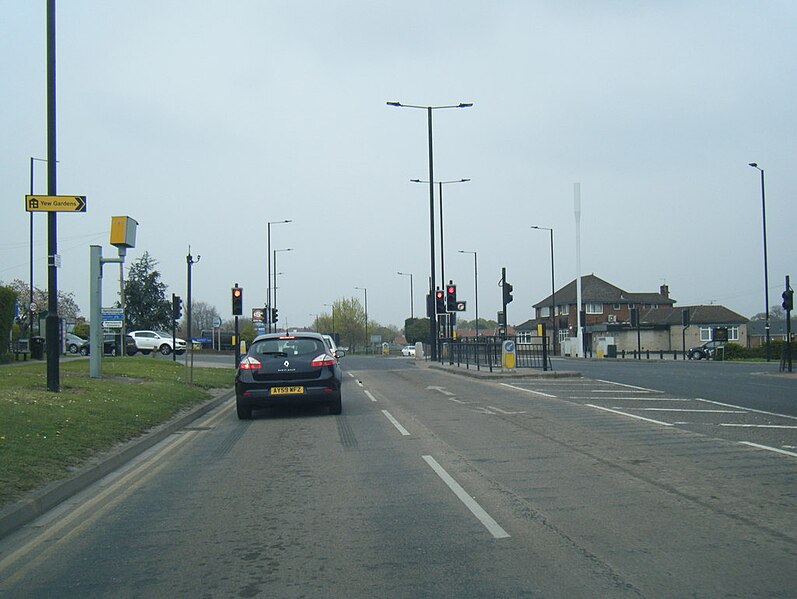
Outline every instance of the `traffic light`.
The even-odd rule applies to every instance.
[[[271,322],[275,324],[278,320],[278,310],[276,307],[271,309]]]
[[[446,312],[455,312],[457,308],[456,307],[457,302],[456,299],[456,287],[453,283],[449,283],[446,288]]]
[[[513,285],[505,281],[504,281],[502,286],[503,294],[503,304],[507,304],[513,301],[513,297],[512,293],[513,289]]]
[[[445,299],[445,294],[443,290],[435,290],[435,298],[436,314],[442,314],[446,312]]]
[[[241,316],[243,313],[243,289],[237,286],[231,289],[232,295],[232,314],[235,316]]]
[[[174,321],[179,321],[182,316],[182,308],[183,304],[181,298],[175,294],[172,294],[172,317]]]
[[[634,307],[633,306],[630,310],[630,322],[631,326],[635,328],[639,326],[639,321],[638,308]]]
[[[789,311],[793,310],[793,299],[794,291],[791,289],[786,289],[782,294],[783,301],[782,306],[784,310]]]

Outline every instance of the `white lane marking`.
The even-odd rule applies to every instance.
[[[794,457],[797,457],[797,453],[784,450],[750,442],[743,441],[738,443],[756,448],[765,450]]]
[[[437,386],[427,386],[426,389],[431,390],[435,390],[445,395],[450,396],[454,396],[455,394],[449,391],[447,391],[445,387]]]
[[[673,424],[655,420],[632,414],[613,409],[598,406],[591,404],[584,404],[590,407],[600,410],[609,412],[648,422],[665,426],[674,426]]]
[[[511,537],[447,472],[431,455],[423,455],[422,457],[433,470],[449,488],[487,529],[495,539]]]
[[[364,392],[369,398],[372,402],[377,402],[377,399],[372,395],[370,391],[366,390],[364,390]]]
[[[695,398],[695,401],[705,402],[724,407],[740,409],[761,414],[764,414],[793,420],[797,420],[796,416],[787,415],[761,410],[730,404],[705,399],[701,398]]]
[[[494,406],[488,406],[489,408],[498,412],[499,413],[506,415],[510,415],[523,414],[527,412],[523,411],[506,411]]]
[[[364,386],[363,382],[360,380],[356,380],[356,384],[357,383],[359,387],[363,388]]]
[[[382,412],[386,417],[395,427],[403,436],[410,436],[410,434],[391,414],[386,410],[382,410]]]
[[[598,382],[625,387],[627,388],[639,390],[652,393],[662,393],[662,391],[647,388],[626,384],[605,380],[600,379],[596,379]]]
[[[467,405],[473,402],[468,402],[461,400],[457,399],[454,397],[448,397],[447,399],[450,401],[458,403],[463,405]]]
[[[695,401],[693,398],[673,398],[631,397],[624,396],[622,397],[596,397],[590,396],[586,397],[572,396],[567,399],[574,400],[596,400],[598,399],[608,401],[622,401],[645,402],[665,402],[669,401],[678,402],[684,402]]]
[[[594,393],[617,393],[640,394],[647,394],[652,392],[649,390],[632,389],[626,390],[602,389],[589,390]]]
[[[689,409],[665,408],[631,408],[640,411],[670,412],[679,412],[702,413],[734,414],[743,414],[748,412],[741,410],[711,410]],[[619,409],[617,406],[615,409]]]
[[[355,376],[355,374],[351,372],[347,372],[348,376],[352,377],[353,379]]]
[[[768,425],[746,424],[742,424],[722,423],[718,426],[731,427],[754,428],[761,428],[784,429],[797,429],[797,426],[791,425]]]
[[[503,386],[511,388],[517,390],[546,397],[551,398],[557,398],[557,396],[550,394],[545,393],[524,388],[509,384],[505,383],[499,383]]]

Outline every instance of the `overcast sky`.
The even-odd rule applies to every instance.
[[[516,289],[508,320],[515,325],[532,316],[531,306],[551,294],[549,235],[530,226],[554,228],[556,288],[577,277],[573,184],[581,183],[581,268],[631,292],[655,292],[665,282],[678,305],[719,303],[748,317],[765,309],[760,175],[748,162],[765,168],[770,304],[779,304],[785,274],[797,277],[795,218],[797,140],[796,2],[594,0],[504,1],[275,1],[69,0],[57,5],[58,193],[87,196],[87,213],[58,215],[59,289],[73,291],[84,316],[89,316],[89,245],[100,244],[106,257],[117,253],[109,243],[111,216],[128,215],[139,222],[137,244],[127,255],[130,263],[147,251],[156,259],[169,293],[186,296],[186,254],[202,257],[193,270],[193,296],[230,317],[230,289],[236,282],[244,288],[245,311],[264,304],[266,293],[266,222],[290,219],[294,222],[272,226],[272,249],[294,248],[278,255],[280,324],[307,325],[335,299],[367,295],[370,319],[400,326],[409,314],[409,278],[396,272],[414,273],[414,315],[422,316],[430,269],[428,186],[409,181],[429,178],[426,112],[386,106],[387,100],[426,106],[474,102],[473,108],[434,111],[434,179],[473,181],[444,187],[445,272],[474,317],[473,257],[457,250],[478,251],[480,316],[494,318],[499,307],[501,266]],[[29,214],[23,210],[31,157],[47,158],[45,0],[0,0],[0,202],[0,281],[29,280]],[[46,215],[35,214],[35,286],[46,287]],[[105,266],[104,304],[117,300],[118,267]],[[45,163],[35,163],[35,193],[46,193]]]

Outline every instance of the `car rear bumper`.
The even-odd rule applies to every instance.
[[[301,385],[304,389],[302,394],[271,395],[271,387],[285,386],[285,383],[272,385],[265,385],[261,383],[251,384],[238,381],[235,386],[236,398],[239,403],[254,408],[262,408],[271,406],[286,405],[328,403],[336,401],[340,395],[340,384],[337,379],[333,379],[291,383],[295,385]]]

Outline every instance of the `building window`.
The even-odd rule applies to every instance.
[[[518,340],[516,340],[520,343],[531,343],[531,340],[532,336],[531,331],[519,331],[518,334]]]
[[[700,327],[700,342],[707,342],[712,340],[712,327]]]
[[[621,310],[621,304],[613,304],[613,310],[617,311]]]
[[[559,313],[562,315],[569,315],[569,305],[560,305],[559,308]]]
[[[586,306],[586,314],[603,314],[603,304],[599,304],[587,303]]]
[[[545,318],[550,317],[550,307],[543,307],[539,309],[539,317],[541,318]]]
[[[738,341],[739,339],[739,330],[738,326],[730,326],[732,327],[728,327],[729,342],[730,341]]]

